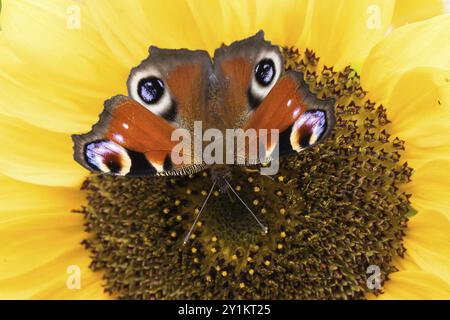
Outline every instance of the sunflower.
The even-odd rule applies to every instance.
[[[0,298],[18,299],[199,298],[323,298],[450,299],[449,209],[450,145],[450,16],[442,14],[442,1],[355,1],[176,1],[23,1],[2,2],[0,44],[0,178],[2,187],[0,214]],[[96,121],[104,100],[116,94],[126,94],[127,73],[147,55],[148,45],[170,48],[206,49],[211,53],[217,46],[250,36],[262,28],[268,40],[283,47],[287,67],[305,72],[309,86],[318,94],[337,94],[337,124],[334,134],[324,145],[282,161],[280,173],[271,181],[245,169],[235,173],[234,188],[265,218],[272,230],[266,237],[255,231],[242,208],[217,195],[208,207],[208,213],[200,220],[187,249],[179,244],[211,182],[206,171],[189,177],[133,180],[90,175],[73,161],[71,133],[87,132]],[[233,207],[238,214],[223,214],[224,206]],[[381,289],[372,280],[378,270]]]

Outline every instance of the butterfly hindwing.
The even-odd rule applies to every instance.
[[[334,107],[335,100],[331,98],[327,99],[319,99],[309,89],[303,78],[303,74],[295,71],[287,71],[274,86],[255,112],[251,115],[245,124],[244,129],[254,129],[258,131],[258,145],[265,147],[265,158],[269,159],[273,157],[272,152],[274,147],[278,144],[279,156],[301,151],[323,141],[331,132],[335,122]],[[270,130],[278,130],[278,138],[273,138],[269,135]]]
[[[171,160],[171,152],[176,142],[171,140],[171,135],[175,127],[170,123],[149,111],[139,103],[125,96],[119,95],[107,100],[103,111],[98,122],[89,133],[80,135],[73,135],[75,160],[89,170],[106,174],[136,176],[174,174],[184,171],[189,172],[196,169],[192,166],[180,165],[174,165]]]

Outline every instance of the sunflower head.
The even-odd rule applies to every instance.
[[[404,146],[400,139],[390,137],[385,126],[389,123],[385,108],[366,99],[357,74],[349,67],[337,72],[331,67],[317,68],[319,58],[309,49],[302,55],[294,48],[284,48],[286,68],[302,71],[312,91],[322,98],[337,96],[337,120],[334,134],[324,144],[302,153],[282,159],[279,173],[271,179],[260,175],[257,168],[232,168],[231,183],[234,190],[268,226],[268,233],[264,234],[245,206],[234,196],[215,191],[186,246],[183,246],[183,239],[208,193],[211,183],[211,174],[207,171],[185,177],[128,179],[113,177],[92,176],[84,183],[84,189],[88,190],[88,204],[82,211],[92,237],[84,243],[93,254],[92,269],[105,271],[106,289],[122,298],[241,299],[286,299],[361,298],[370,290],[367,285],[367,267],[375,264],[383,271],[379,281],[384,281],[390,273],[396,270],[392,263],[393,258],[404,253],[402,241],[410,206],[407,194],[400,191],[400,187],[409,181],[413,170],[399,160]]]

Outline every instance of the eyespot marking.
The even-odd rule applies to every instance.
[[[144,78],[139,81],[137,90],[139,96],[145,103],[150,104],[155,104],[160,100],[164,93],[165,89],[164,82],[159,78],[153,76],[149,76],[151,77]]]
[[[257,58],[254,67],[250,86],[247,92],[250,108],[253,109],[257,108],[260,103],[269,93],[280,77],[283,67],[283,59],[278,49],[269,49],[261,52]]]
[[[154,67],[145,68],[137,67],[131,71],[127,84],[129,96],[133,99],[137,101],[147,109],[153,113],[169,121],[173,121],[176,116],[176,104],[174,100],[171,96],[171,93],[161,73]]]
[[[84,155],[86,163],[94,170],[115,175],[126,175],[130,171],[131,165],[131,160],[126,149],[112,141],[108,140],[97,140],[85,145]]]
[[[263,58],[256,66],[255,69],[255,78],[258,83],[263,86],[268,86],[273,80],[276,74],[275,64],[274,63],[272,59]]]
[[[323,136],[327,129],[327,125],[326,112],[321,110],[310,110],[312,111],[307,111],[299,117],[293,125],[290,137],[291,146],[295,151],[299,152],[313,145],[319,141]]]

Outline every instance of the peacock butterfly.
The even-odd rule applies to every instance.
[[[262,30],[254,36],[217,49],[212,60],[206,51],[181,49],[177,50],[150,47],[149,56],[131,71],[127,82],[128,96],[118,95],[106,101],[98,122],[88,134],[73,135],[75,160],[90,171],[114,175],[138,176],[191,174],[210,166],[214,169],[215,165],[202,160],[201,149],[195,147],[182,150],[185,162],[174,161],[172,152],[177,144],[173,139],[174,131],[181,128],[198,137],[199,132],[195,132],[195,123],[202,123],[202,131],[213,128],[224,134],[229,129],[256,130],[257,137],[248,137],[250,146],[252,138],[258,147],[256,151],[246,148],[240,162],[235,149],[233,159],[244,165],[273,160],[273,150],[277,147],[280,155],[299,152],[320,142],[330,134],[335,122],[333,99],[321,100],[311,93],[304,81],[302,73],[293,71],[284,72],[283,58],[278,47],[265,40]],[[280,135],[261,143],[263,130],[276,130]]]
[[[247,208],[266,233],[267,229],[230,186],[228,178],[230,164],[248,165],[278,160],[278,156],[299,152],[323,141],[331,132],[335,123],[334,99],[320,99],[310,92],[302,73],[294,71],[284,71],[283,57],[279,48],[264,40],[264,34],[261,30],[254,36],[222,46],[216,50],[212,59],[206,51],[181,49],[177,50],[150,47],[149,56],[131,71],[127,82],[128,96],[118,95],[106,101],[98,122],[88,134],[73,135],[74,147],[74,159],[88,170],[105,174],[128,176],[183,175],[197,172],[206,168],[211,168],[214,179],[213,185],[184,242],[186,242],[216,183],[229,188]],[[209,141],[214,141],[214,161],[206,161],[202,148],[205,144],[199,136],[207,136]],[[230,151],[228,141],[237,139],[235,135],[228,136],[230,130],[240,131],[248,143]],[[194,145],[188,144],[179,149],[179,130],[194,136]],[[228,138],[226,146],[218,140],[220,136]],[[221,161],[217,154],[226,154],[227,161]],[[245,135],[251,131],[254,135]]]

